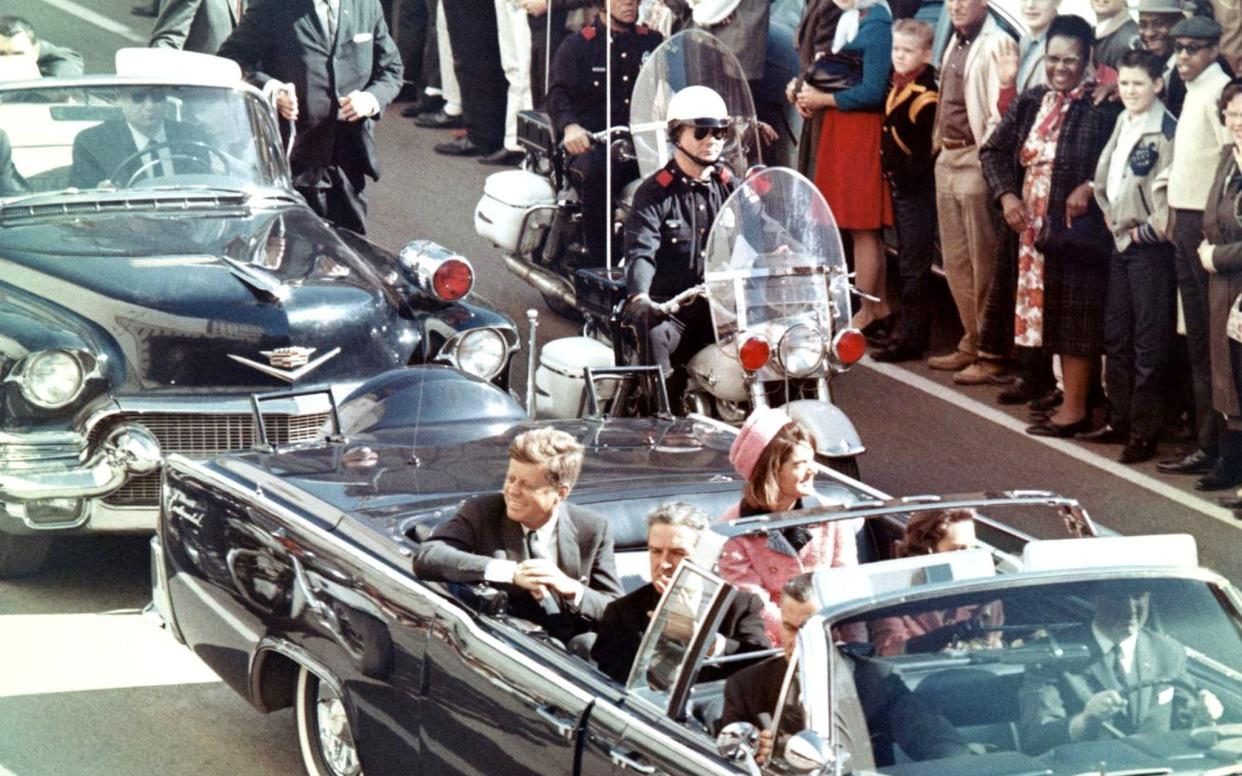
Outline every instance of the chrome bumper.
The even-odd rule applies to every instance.
[[[160,445],[152,434],[139,425],[120,425],[111,432],[95,454],[79,465],[72,466],[56,463],[50,465],[33,462],[25,468],[0,466],[0,501],[21,502],[62,498],[91,498],[108,494],[122,485],[129,476],[151,473],[161,464]]]

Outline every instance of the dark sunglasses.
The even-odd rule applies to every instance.
[[[695,140],[701,141],[710,135],[713,139],[724,139],[728,133],[728,127],[695,127],[693,133]]]
[[[1194,55],[1206,49],[1211,48],[1211,44],[1179,43],[1175,42],[1173,47],[1174,53],[1179,53],[1186,52],[1187,54]]]
[[[167,97],[164,93],[149,91],[138,91],[130,93],[129,98],[134,104],[138,104],[144,102],[161,103],[166,101]]]

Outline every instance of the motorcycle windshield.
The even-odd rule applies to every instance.
[[[734,340],[741,331],[764,336],[773,347],[794,331],[808,333],[799,325],[814,326],[824,342],[829,342],[835,332],[848,327],[851,317],[849,280],[840,232],[827,202],[811,181],[789,168],[769,168],[752,175],[726,200],[711,229],[706,245],[705,287],[718,343]]]
[[[645,178],[655,173],[668,162],[672,155],[672,146],[667,137],[667,110],[671,97],[686,86],[698,85],[710,87],[722,96],[732,119],[732,129],[721,157],[738,175],[760,161],[758,127],[753,100],[745,75],[735,56],[714,36],[702,30],[693,29],[683,31],[671,37],[653,51],[641,69],[632,94],[630,111],[631,131],[641,175]]]

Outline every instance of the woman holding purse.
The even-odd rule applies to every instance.
[[[892,223],[891,205],[883,179],[880,158],[880,142],[884,103],[891,70],[892,16],[884,0],[832,0],[843,12],[837,23],[830,52],[815,59],[794,98],[804,119],[823,111],[813,180],[830,205],[838,226],[851,232],[857,287],[863,292],[882,298],[885,290],[885,261],[881,232],[884,225]],[[874,333],[874,323],[889,318],[888,302],[863,301],[852,325]]]
[[[1099,158],[1112,133],[1120,108],[1114,101],[1094,105],[1090,62],[1094,32],[1090,24],[1078,16],[1057,16],[1047,32],[1045,67],[1048,86],[1033,87],[1019,95],[979,153],[990,191],[1001,206],[1005,222],[1019,237],[1014,342],[1017,347],[1041,350],[1060,356],[1065,396],[1059,408],[1045,420],[1026,428],[1031,435],[1066,437],[1089,430],[1088,391],[1093,370],[1103,350],[1104,318],[1111,237],[1092,195],[1091,185]]]

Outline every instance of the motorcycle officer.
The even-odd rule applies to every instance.
[[[684,366],[697,351],[714,340],[708,304],[702,297],[665,318],[658,304],[703,281],[706,241],[715,216],[737,184],[732,172],[720,160],[730,128],[729,112],[720,94],[705,86],[688,86],[675,94],[668,105],[667,133],[674,150],[671,161],[639,186],[624,231],[627,296],[626,316],[636,323],[640,338],[646,330],[646,361],[660,366],[666,378],[670,399],[677,408],[687,383]]]
[[[643,62],[664,40],[659,33],[637,23],[638,0],[606,0],[607,29],[601,16],[577,34],[565,39],[558,48],[551,68],[547,110],[568,157],[565,167],[570,184],[578,191],[582,208],[584,237],[592,266],[606,265],[606,230],[610,221],[607,211],[606,168],[609,157],[607,144],[593,144],[591,134],[618,125],[628,125],[632,92]],[[613,196],[639,175],[636,161],[614,165],[612,182]],[[612,35],[612,60],[611,111],[606,107],[608,29]]]

